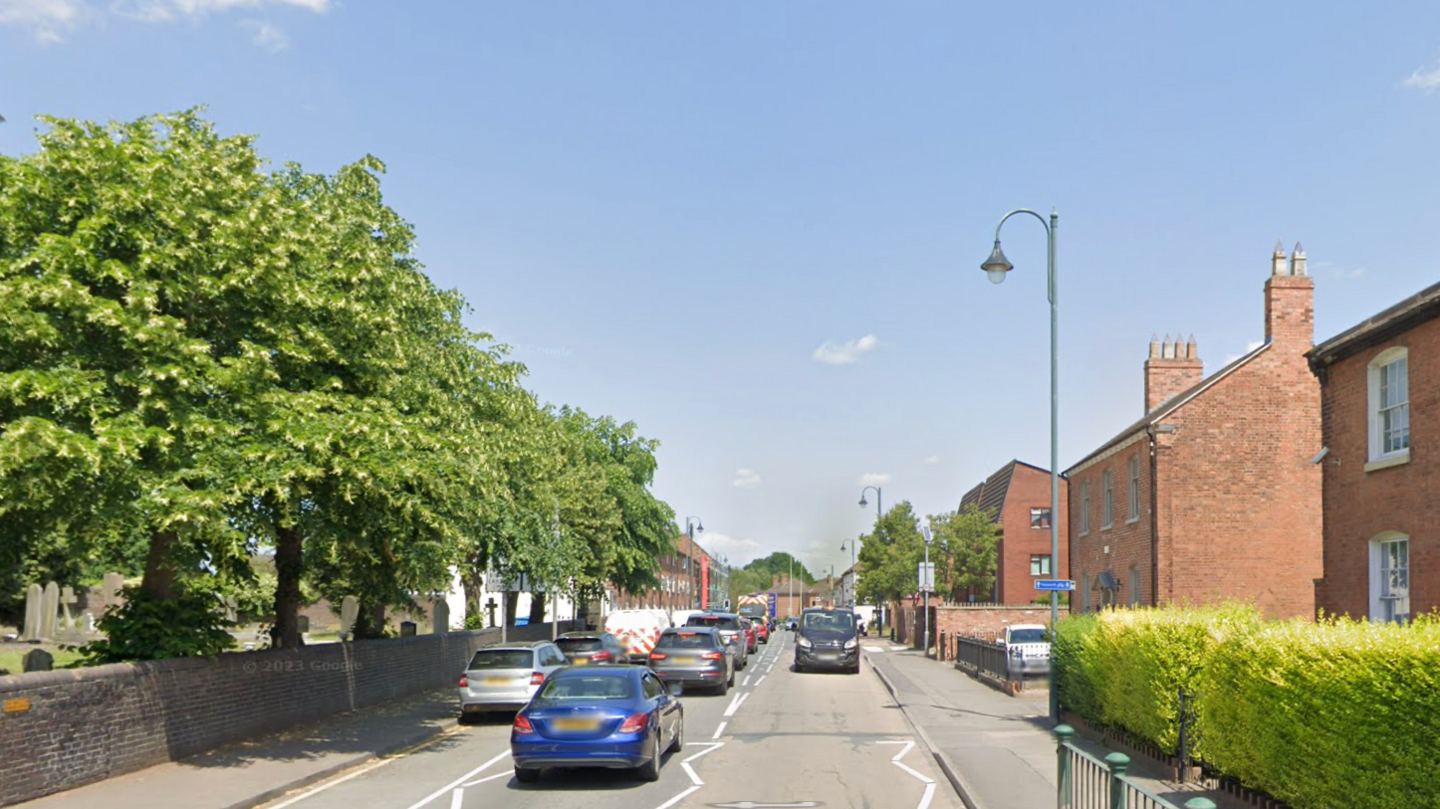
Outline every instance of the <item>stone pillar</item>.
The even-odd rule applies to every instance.
[[[39,637],[43,639],[54,639],[59,610],[60,592],[56,582],[52,581],[45,586],[43,593],[40,618]]]
[[[63,628],[67,631],[73,631],[76,627],[76,619],[71,607],[79,602],[72,587],[67,586],[61,589],[60,605],[63,611]]]

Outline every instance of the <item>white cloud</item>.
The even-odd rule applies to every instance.
[[[858,485],[882,487],[890,482],[892,476],[887,473],[864,473],[859,480]]]
[[[873,349],[877,344],[877,338],[872,334],[868,334],[856,340],[852,340],[840,345],[827,341],[814,351],[813,360],[826,364],[833,365],[851,364],[858,361],[862,355]]]
[[[305,9],[317,13],[325,13],[331,5],[330,0],[118,0],[111,5],[111,10],[120,15],[151,22],[164,22],[182,18],[199,18],[212,13],[223,12],[238,8],[256,9],[265,6],[287,6]]]
[[[727,563],[734,567],[742,567],[752,561],[765,555],[763,545],[756,541],[708,531],[699,535],[697,539],[698,544],[714,557],[724,556]]]
[[[1415,88],[1431,94],[1440,88],[1440,63],[1434,66],[1428,69],[1422,68],[1417,69],[1403,82],[1403,86]]]
[[[732,484],[734,487],[744,489],[753,489],[758,487],[761,483],[761,476],[752,469],[744,468],[736,469],[736,478]]]
[[[271,52],[277,52],[287,47],[289,43],[288,37],[282,30],[268,22],[258,21],[248,21],[243,25],[254,32],[252,43]]]
[[[80,0],[0,0],[0,25],[16,26],[30,29],[37,41],[44,45],[63,41],[62,33],[73,29],[88,10]]]
[[[925,458],[923,462],[927,465],[939,465],[940,461],[940,457],[938,455],[934,455]]]

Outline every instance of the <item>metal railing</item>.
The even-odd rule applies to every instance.
[[[957,666],[976,677],[986,679],[1013,690],[1023,689],[1024,683],[1023,676],[1012,671],[1004,647],[985,640],[956,635],[953,639],[954,657]]]
[[[1057,809],[1216,809],[1216,805],[1208,798],[1198,797],[1190,799],[1181,806],[1147,790],[1125,774],[1131,759],[1123,753],[1111,753],[1101,760],[1074,746],[1070,741],[1075,732],[1069,725],[1056,726],[1058,778]]]

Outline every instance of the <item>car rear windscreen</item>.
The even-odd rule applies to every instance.
[[[855,624],[853,612],[828,612],[804,613],[802,620],[802,629],[835,632],[850,633],[855,630]]]
[[[1042,629],[1017,629],[1011,631],[1010,638],[1010,642],[1015,643],[1034,643],[1045,642],[1045,631]]]
[[[667,632],[662,634],[655,648],[715,649],[718,645],[716,636],[712,633],[706,632]]]
[[[497,669],[532,668],[533,652],[529,650],[481,650],[476,652],[469,665],[468,670]]]
[[[566,653],[595,651],[602,648],[602,644],[599,638],[560,638],[555,643]]]
[[[715,616],[693,616],[687,620],[686,626],[707,626],[725,630],[739,630],[738,621],[734,618]]]
[[[615,676],[572,676],[568,677],[551,677],[536,697],[540,699],[569,700],[609,699],[635,699],[635,689],[629,677]]]

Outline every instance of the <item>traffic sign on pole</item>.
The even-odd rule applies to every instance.
[[[1073,591],[1076,583],[1072,580],[1042,580],[1035,580],[1035,589],[1041,591]]]
[[[934,592],[934,564],[926,562],[918,564],[918,589],[922,592]]]

